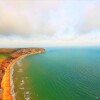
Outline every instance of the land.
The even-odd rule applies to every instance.
[[[0,65],[0,93],[1,91],[0,96],[0,100],[7,100],[9,97],[9,100],[12,100],[12,96],[10,92],[11,87],[10,84],[10,68],[13,63],[18,59],[23,56],[34,54],[36,54],[40,53],[45,52],[45,49],[41,48],[22,48],[14,49],[16,48],[12,49],[0,49],[0,55],[1,53],[0,62],[1,60]]]

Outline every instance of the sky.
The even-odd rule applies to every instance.
[[[63,46],[82,45],[80,46],[87,45],[100,45],[100,0],[0,0],[0,47],[25,47],[44,46]]]

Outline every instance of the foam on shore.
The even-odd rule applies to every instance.
[[[18,60],[21,58],[26,57],[24,56],[28,56],[33,54],[35,53],[30,53],[32,54],[26,54],[19,57],[15,59],[11,62],[9,64],[7,67],[6,71],[5,69],[5,75],[4,73],[3,79],[1,83],[2,93],[2,100],[15,100],[14,86],[13,79],[12,80],[13,76],[13,64]],[[37,54],[36,52],[35,54]],[[39,51],[39,53],[40,53],[40,52]]]
[[[15,100],[14,86],[13,79],[13,71],[14,71],[13,67],[15,62],[21,58],[27,56],[25,55],[21,56],[20,57],[15,59],[11,62],[9,64],[7,67],[6,71],[5,69],[5,75],[4,73],[3,79],[1,84],[2,90],[2,100]]]
[[[12,73],[11,74],[10,70],[13,64],[16,60],[13,60],[7,67],[6,71],[5,69],[5,75],[4,73],[3,79],[1,84],[2,90],[2,100],[13,100],[13,97],[11,93],[11,88],[12,82],[11,77],[10,77]]]
[[[13,100],[15,100],[15,96],[14,89],[13,76],[14,69],[13,68],[14,64],[13,64],[10,69],[10,79],[11,91],[10,92],[13,98]]]

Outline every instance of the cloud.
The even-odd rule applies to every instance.
[[[90,45],[100,45],[100,35],[94,34],[90,35],[92,34],[84,34],[86,35],[82,35],[79,37],[73,38],[66,41],[66,38],[68,39],[68,37],[57,38],[49,38],[51,39],[47,38],[43,39],[44,38],[40,39],[42,38],[35,39],[33,38],[27,39],[29,38],[24,39],[26,38],[16,37],[18,36],[8,37],[0,36],[0,41],[3,41],[1,42],[0,43],[0,47],[7,47],[5,48],[10,47],[39,47],[43,46],[41,47],[46,46],[75,46]]]
[[[60,44],[64,45],[69,43],[70,44],[74,44],[75,41],[83,43],[85,41],[85,38],[81,38],[81,34],[83,34],[83,35],[87,33],[89,34],[89,37],[86,39],[90,39],[93,32],[96,34],[100,34],[100,9],[100,1],[98,0],[52,0],[0,0],[0,41],[2,41],[1,46],[3,42],[5,46],[8,42],[10,45],[11,40],[13,41],[12,45],[16,44],[17,45],[18,44],[23,45],[21,44],[34,45],[46,44],[51,45],[57,44],[56,45]],[[91,42],[90,40],[89,44]]]
[[[93,4],[88,7],[85,12],[83,19],[83,23],[81,23],[81,25],[80,32],[84,33],[88,33],[95,30],[100,30],[100,1],[99,3]]]
[[[1,12],[0,20],[1,24],[0,25],[0,29],[1,33],[5,34],[12,33],[16,33],[20,35],[33,34],[45,34],[49,35],[62,33],[66,33],[66,34],[73,28],[76,18],[72,17],[78,15],[73,15],[78,12],[78,7],[77,9],[78,2],[74,3],[73,2],[69,2],[69,0],[27,0],[0,0],[0,8],[1,6],[0,14]],[[70,0],[72,1],[74,0]],[[75,5],[73,4],[75,3]]]
[[[19,34],[25,34],[23,35],[27,34],[38,33],[36,34],[41,33],[45,34],[43,33],[49,33],[47,34],[54,32],[54,30],[52,26],[49,21],[49,19],[50,19],[48,14],[54,10],[56,10],[56,8],[59,4],[61,0],[46,0],[48,1],[44,0],[28,0],[30,1],[24,0],[8,0],[10,1],[6,0],[1,0],[0,3],[1,10],[0,11],[1,15],[0,18],[0,27],[1,33],[9,33],[13,32]]]

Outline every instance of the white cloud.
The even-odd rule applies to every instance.
[[[1,32],[4,31],[5,31],[5,34],[7,30],[8,31],[13,31],[11,32],[15,31],[19,34],[21,33],[26,34],[24,33],[29,33],[31,34],[33,32],[38,34],[39,33],[50,33],[54,30],[53,29],[49,22],[48,22],[50,18],[49,19],[49,15],[48,15],[51,11],[56,10],[56,8],[59,4],[61,0],[46,0],[48,1],[44,0],[30,0],[25,2],[25,0],[8,0],[10,1],[6,0],[1,0],[0,3],[0,7],[2,8],[0,12],[1,14],[0,19],[1,25],[0,23]],[[6,28],[6,31],[5,30]]]
[[[86,10],[83,18],[85,18],[83,20],[83,24],[81,26],[81,30],[84,34],[84,32],[87,33],[93,30],[95,30],[99,29],[100,31],[100,1],[99,3],[93,4],[89,6]]]
[[[32,46],[39,45],[62,45],[83,44],[87,44],[87,40],[89,44],[95,43],[93,44],[99,44],[99,39],[96,37],[99,37],[100,31],[100,1],[98,0],[50,0],[0,0],[0,35],[1,33],[0,40],[0,45],[3,46],[3,45],[6,46],[9,44],[11,44],[11,46],[24,46],[28,45]],[[91,38],[93,32],[98,35],[92,39]],[[83,34],[88,32],[89,36],[86,35],[82,36],[79,34]],[[95,32],[98,31],[97,33]]]

